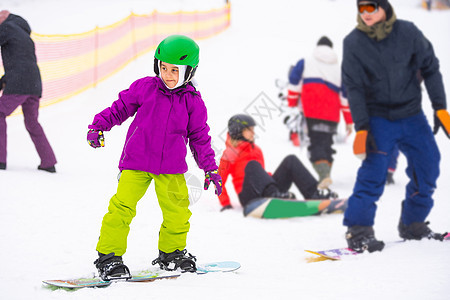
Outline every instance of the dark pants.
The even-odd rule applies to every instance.
[[[245,175],[241,193],[239,193],[239,199],[242,206],[247,205],[251,200],[262,197],[272,197],[274,191],[287,192],[293,183],[295,184],[306,200],[314,194],[317,189],[317,181],[295,155],[289,155],[283,160],[271,177],[263,168],[259,162],[255,161],[250,161],[245,168]]]
[[[25,126],[33,142],[41,160],[40,167],[47,168],[56,165],[56,159],[53,151],[38,120],[39,101],[39,97],[32,95],[2,95],[0,98],[0,163],[6,163],[7,153],[7,131],[6,118],[21,104],[24,117]]]
[[[322,160],[326,160],[331,163],[334,161],[332,155],[336,153],[332,147],[333,143],[333,136],[337,131],[337,123],[315,119],[311,119],[307,118],[306,120],[308,128],[308,135],[310,140],[310,144],[308,147],[308,152],[311,163]]]
[[[384,190],[389,160],[394,149],[398,145],[400,151],[405,155],[408,165],[406,172],[410,180],[406,187],[405,199],[402,212],[401,219],[406,226],[414,222],[424,222],[434,204],[432,196],[436,187],[436,183],[439,173],[440,154],[431,129],[423,113],[422,112],[414,116],[393,121],[377,117],[371,117],[370,124],[371,132],[375,140],[377,151],[369,152],[359,169],[353,192],[348,202],[348,207],[344,215],[344,225],[349,226],[359,225],[364,226],[373,226],[377,207],[376,202],[380,197]],[[400,202],[401,198],[396,200]]]
[[[397,165],[399,154],[399,150],[398,146],[395,146],[391,154],[388,167],[388,170],[392,172],[396,172],[395,171],[397,167]]]

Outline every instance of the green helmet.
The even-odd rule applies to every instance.
[[[185,65],[190,66],[193,68],[197,67],[199,60],[199,47],[194,40],[186,36],[180,35],[171,35],[162,41],[158,46],[155,52],[155,57],[159,60],[170,64],[179,65]]]
[[[155,74],[159,77],[159,61],[160,61],[175,65],[186,65],[187,67],[184,80],[184,84],[188,82],[193,78],[199,62],[199,47],[193,39],[183,35],[171,35],[162,41],[155,50],[154,69]]]

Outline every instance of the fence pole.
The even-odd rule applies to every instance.
[[[98,78],[98,64],[99,60],[98,56],[99,48],[99,29],[98,24],[95,28],[94,48],[94,79],[93,86],[95,87],[97,86]]]
[[[138,53],[137,48],[136,36],[135,27],[135,22],[134,17],[135,19],[135,13],[134,15],[133,10],[130,15],[130,20],[132,35],[132,43],[133,55],[133,59],[136,59]]]

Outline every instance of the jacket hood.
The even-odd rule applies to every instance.
[[[397,17],[393,9],[391,9],[390,17],[385,20],[387,21],[380,22],[371,26],[367,26],[364,22],[358,13],[357,20],[357,24],[356,28],[361,31],[367,34],[371,38],[377,40],[375,41],[380,41],[384,39],[392,32],[394,24],[397,20]]]
[[[0,10],[0,24],[2,24],[8,17],[10,13],[10,12],[6,10],[2,10],[1,12]]]
[[[331,47],[324,45],[319,45],[314,49],[313,54],[314,58],[321,62],[329,64],[334,64],[338,63],[338,59],[337,55],[333,50]]]

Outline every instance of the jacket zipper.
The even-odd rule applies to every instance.
[[[164,138],[160,162],[159,169],[158,171],[159,173],[162,167],[164,156],[166,142],[167,134],[167,128],[170,118],[171,113],[174,105],[173,102],[174,102],[173,97],[173,93],[171,93],[170,97],[170,101],[171,105],[169,111],[166,122]]]

